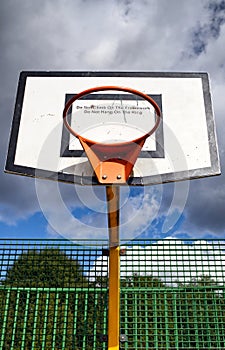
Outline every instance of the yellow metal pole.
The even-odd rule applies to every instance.
[[[109,239],[109,293],[108,316],[108,350],[119,350],[120,334],[120,258],[119,235],[119,186],[109,185],[106,189],[108,208],[108,217]]]

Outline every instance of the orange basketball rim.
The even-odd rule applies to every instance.
[[[100,184],[124,184],[128,179],[140,152],[147,138],[153,134],[159,126],[161,118],[161,111],[157,103],[148,95],[137,90],[131,88],[116,86],[101,86],[90,88],[79,93],[72,97],[66,104],[63,113],[63,118],[65,126],[71,134],[78,138],[91,164]],[[155,109],[155,122],[154,126],[140,137],[125,142],[111,143],[103,142],[105,143],[96,142],[87,138],[82,136],[71,127],[67,119],[68,112],[73,103],[79,99],[89,94],[101,91],[108,91],[106,90],[120,91],[132,94],[140,97],[148,102]]]

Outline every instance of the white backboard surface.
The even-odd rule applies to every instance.
[[[196,178],[220,174],[220,170],[212,106],[207,73],[175,73],[129,72],[22,72],[20,76],[13,120],[8,154],[5,171],[11,173],[85,185],[98,184],[88,160],[78,140],[65,129],[62,116],[65,103],[74,95],[89,88],[106,85],[115,85],[135,89],[151,96],[157,103],[162,111],[162,121],[157,131],[146,142],[134,167],[133,172],[128,181],[128,185],[148,185]],[[113,99],[114,90],[93,95],[80,102],[89,107],[93,102],[101,105],[103,99]],[[101,119],[101,114],[96,118]]]

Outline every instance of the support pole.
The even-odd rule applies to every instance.
[[[119,235],[119,204],[120,190],[119,186],[112,185],[108,185],[106,188],[107,201],[108,207],[108,217],[109,239],[109,292],[108,315],[108,350],[119,350],[120,334],[120,258]]]

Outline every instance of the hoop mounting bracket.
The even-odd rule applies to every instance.
[[[145,138],[141,139],[135,141],[137,142],[131,142],[124,144],[114,144],[110,145],[106,144],[94,144],[85,140],[80,139],[81,144],[84,149],[89,160],[93,168],[98,180],[102,184],[125,184],[129,177],[132,171],[134,165],[145,141]]]

